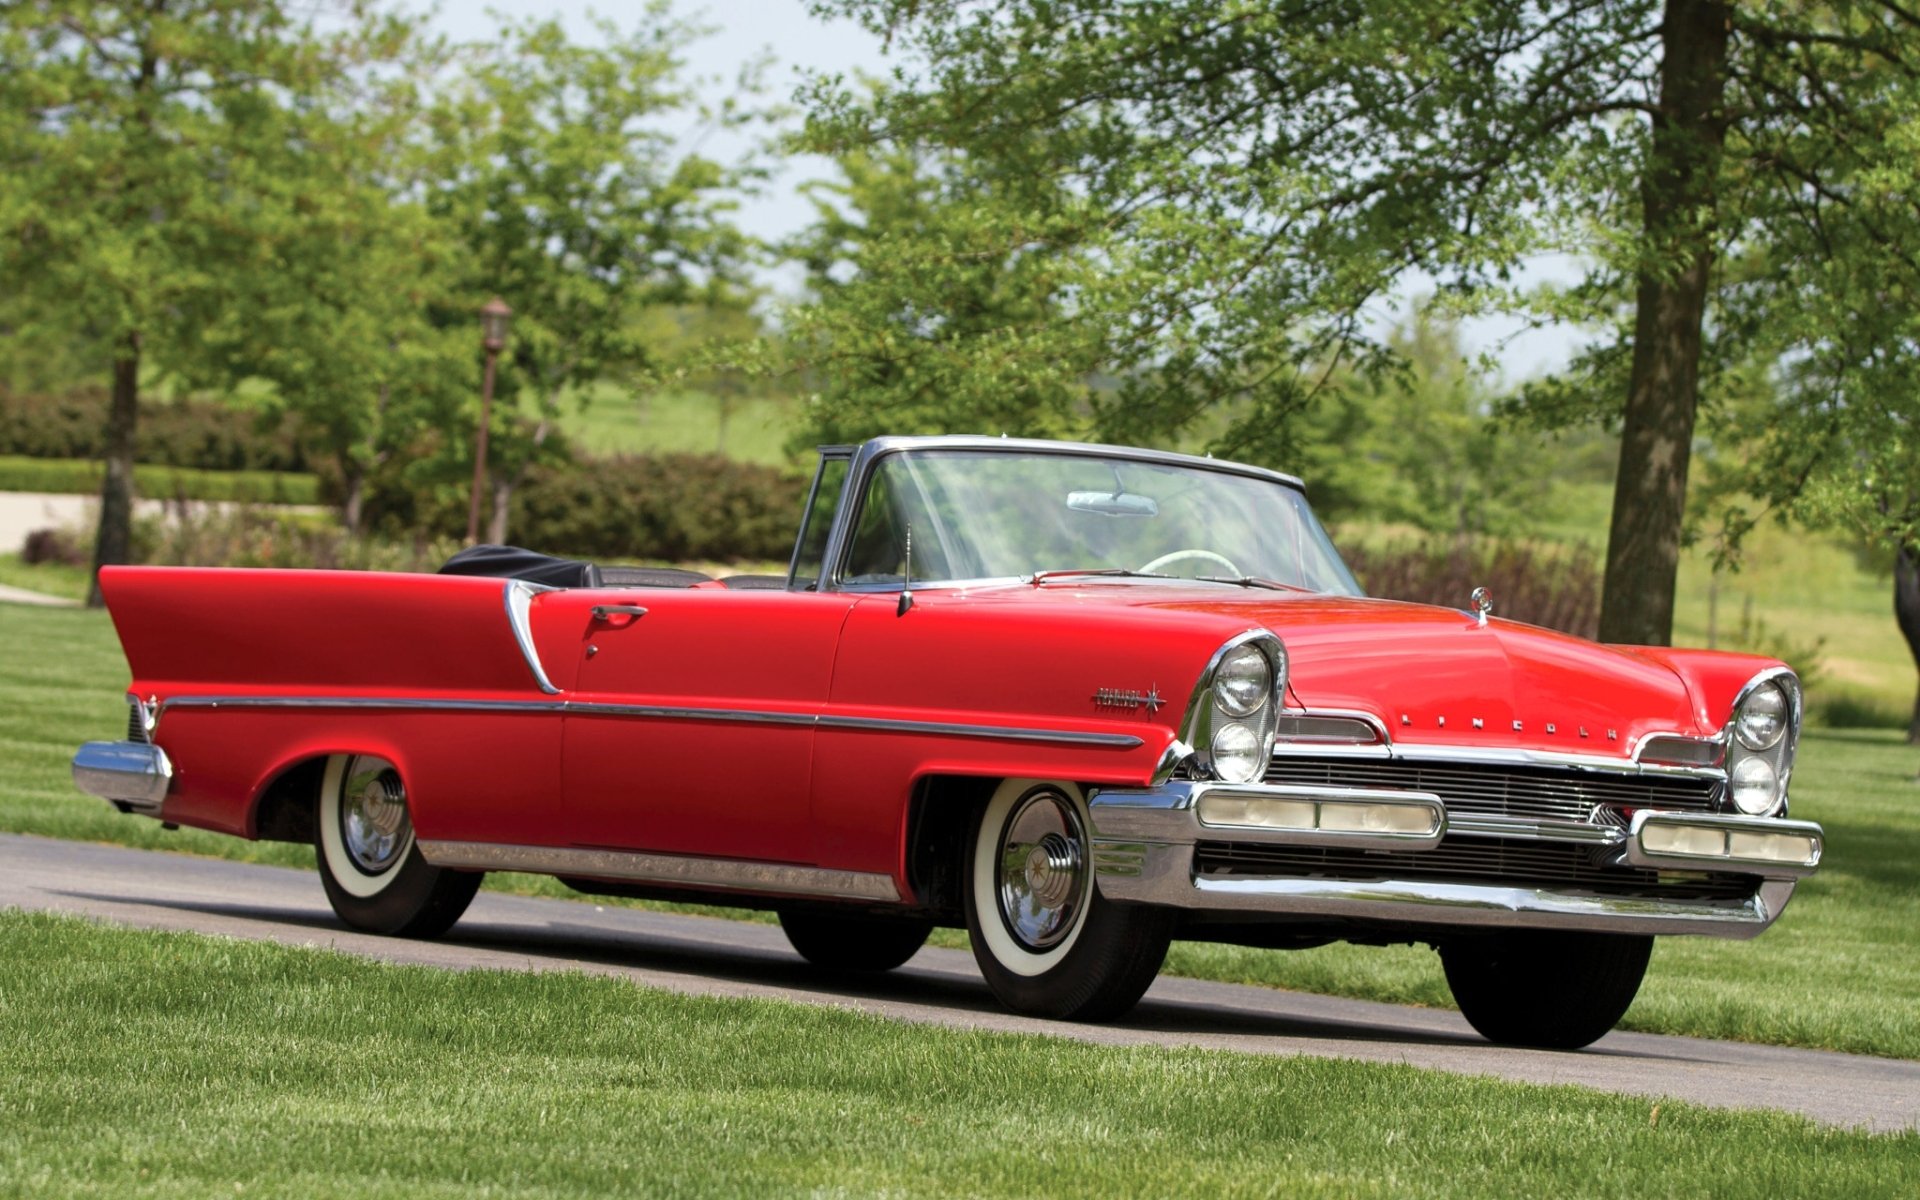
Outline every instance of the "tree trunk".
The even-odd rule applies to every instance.
[[[101,567],[127,563],[131,560],[132,485],[137,415],[140,336],[137,332],[128,334],[113,364],[111,399],[105,432],[105,465],[100,501],[100,511],[93,562],[93,575],[86,602],[88,607],[100,607],[105,604],[98,580]]]
[[[1894,611],[1899,628],[1916,663],[1916,668],[1920,670],[1920,559],[1914,547],[1903,545],[1897,550],[1894,572]],[[1907,739],[1910,744],[1920,744],[1920,690],[1917,690],[1914,709],[1910,719]]]
[[[1697,406],[1703,319],[1718,228],[1714,216],[1717,175],[1726,126],[1722,107],[1726,82],[1729,8],[1715,0],[1669,0],[1662,27],[1661,89],[1642,186],[1644,243],[1638,277],[1633,353],[1611,523],[1599,634],[1603,641],[1661,645],[1670,643],[1691,446]]]
[[[361,532],[365,493],[366,469],[349,455],[342,455],[340,461],[343,479],[342,523],[348,535],[357,538]]]
[[[492,505],[486,540],[495,545],[507,545],[509,503],[514,489],[514,480],[504,475],[494,477],[492,489]]]

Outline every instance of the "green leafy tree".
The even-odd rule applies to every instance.
[[[1756,9],[1707,0],[1446,4],[1425,0],[1173,0],[1125,6],[1090,0],[817,0],[819,13],[855,18],[909,51],[899,86],[876,97],[823,83],[817,91],[809,143],[816,149],[963,155],[982,173],[1027,171],[1099,217],[1073,224],[1071,250],[1107,271],[1109,284],[1077,293],[1060,317],[1099,331],[1114,392],[1091,400],[1096,429],[1167,439],[1224,403],[1239,414],[1215,439],[1224,451],[1273,459],[1290,441],[1285,428],[1350,371],[1379,372],[1394,356],[1367,311],[1418,270],[1461,312],[1503,310],[1597,324],[1609,333],[1560,397],[1585,391],[1585,404],[1554,409],[1618,421],[1621,443],[1600,634],[1613,641],[1667,642],[1697,416],[1715,401],[1716,367],[1786,346],[1807,354],[1849,329],[1870,355],[1906,356],[1871,288],[1841,283],[1856,267],[1882,278],[1876,257],[1920,261],[1920,221],[1860,222],[1857,236],[1827,237],[1834,213],[1871,191],[1894,207],[1915,161],[1908,140],[1920,15],[1892,2],[1784,3]],[[1577,254],[1577,286],[1532,294],[1515,284],[1515,266],[1547,251]],[[939,277],[899,279],[897,308],[937,322],[945,313]],[[1730,266],[1754,258],[1792,278],[1763,281]],[[905,385],[869,397],[914,413]],[[981,369],[1009,372],[983,331]],[[1825,267],[1803,259],[1823,247],[1834,256]]]
[[[406,36],[407,24],[359,2],[342,3],[319,19],[310,10],[268,0],[161,0],[82,3],[75,0],[33,0],[0,5],[0,278],[109,352],[112,393],[95,567],[127,560],[130,548],[132,454],[142,372],[204,376],[213,369],[201,334],[228,316],[236,278],[272,268],[272,234],[330,181],[311,172],[304,150],[311,130],[331,119],[325,97],[337,82],[385,57]]]
[[[873,151],[851,150],[839,156],[839,180],[810,187],[817,221],[785,248],[807,271],[809,298],[784,314],[784,349],[805,382],[801,441],[846,442],[884,433],[970,432],[1030,436],[1070,436],[1087,431],[1108,347],[1099,323],[1081,319],[1080,297],[1109,278],[1085,251],[1086,229],[1099,215],[1048,179],[955,153],[930,153],[912,145],[889,144]]]
[[[511,345],[501,364],[499,421],[510,428],[517,418],[512,401],[524,391],[534,410],[529,428],[491,443],[492,509],[489,537],[504,541],[510,492],[549,439],[562,398],[570,389],[651,366],[637,318],[660,304],[728,303],[742,291],[741,277],[754,246],[731,219],[741,191],[760,173],[753,164],[723,165],[680,144],[691,118],[737,127],[760,116],[746,104],[754,84],[749,72],[741,94],[701,114],[679,57],[700,31],[655,3],[629,33],[607,21],[596,22],[597,44],[572,43],[556,21],[507,23],[496,46],[470,47],[430,113],[426,203],[460,248],[459,279],[474,305],[497,292],[515,309]]]
[[[1433,534],[1523,536],[1552,498],[1553,485],[1569,456],[1545,434],[1497,417],[1498,391],[1472,361],[1462,342],[1458,322],[1421,304],[1384,337],[1399,366],[1388,373],[1349,375],[1286,429],[1297,439],[1284,457],[1309,481],[1316,507],[1328,520],[1365,519],[1402,525]]]

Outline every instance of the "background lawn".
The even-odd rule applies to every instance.
[[[1820,874],[1802,884],[1786,914],[1772,930],[1750,943],[1676,937],[1659,942],[1647,984],[1623,1024],[1628,1028],[1920,1058],[1920,953],[1920,786],[1914,779],[1920,755],[1889,732],[1814,730],[1805,737],[1794,786],[1794,815],[1822,821],[1828,833],[1827,861]],[[148,818],[126,817],[72,787],[68,765],[73,748],[83,740],[119,736],[126,718],[122,695],[129,674],[108,620],[101,612],[0,606],[0,776],[0,829],[312,868],[312,851],[303,846],[245,841],[187,830],[169,833]],[[1184,943],[1176,945],[1168,969],[1186,975],[1433,1006],[1450,1005],[1437,957],[1424,947],[1326,947],[1310,951],[1278,952]],[[516,875],[493,878],[492,885],[535,894],[574,895],[552,879]],[[944,944],[964,944],[960,934],[946,934]]]
[[[68,918],[0,913],[0,1193],[25,1196],[543,1196],[771,1194],[1488,1196],[1911,1196],[1920,1190],[1920,1136],[1833,1132],[1784,1114],[1726,1111],[1373,1064],[1182,1050],[1100,1048],[1062,1039],[926,1028],[818,1006],[686,997],[578,975],[453,972],[375,964],[319,950],[107,928]]]

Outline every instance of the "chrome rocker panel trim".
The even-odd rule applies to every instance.
[[[580,848],[507,845],[488,843],[420,840],[417,844],[427,861],[438,867],[473,870],[509,870],[543,874],[775,894],[892,903],[902,899],[893,879],[889,875],[784,864]]]
[[[151,815],[157,813],[170,787],[174,769],[164,751],[154,745],[129,741],[93,741],[82,744],[72,760],[72,778],[81,791]]]
[[[1635,845],[1625,831],[1592,825],[1578,831],[1548,823],[1464,815],[1444,822],[1440,834],[1428,839],[1352,833],[1204,826],[1194,814],[1197,797],[1213,790],[1288,798],[1298,789],[1269,785],[1224,785],[1178,782],[1158,788],[1097,790],[1089,798],[1096,880],[1103,895],[1113,901],[1157,904],[1187,910],[1316,916],[1415,926],[1525,928],[1749,938],[1765,930],[1785,908],[1798,878],[1811,870],[1774,863],[1731,862],[1710,866],[1691,859],[1683,869],[1759,876],[1757,894],[1746,900],[1654,898],[1598,895],[1576,888],[1406,880],[1343,880],[1319,878],[1206,878],[1195,875],[1194,844],[1201,839],[1251,844],[1327,845],[1415,852],[1436,846],[1443,835],[1518,837],[1599,845]],[[1706,825],[1819,835],[1803,823],[1671,813],[1658,815]],[[1357,802],[1418,799],[1421,793],[1353,790],[1349,798]],[[1621,865],[1674,865],[1634,861],[1622,850]]]

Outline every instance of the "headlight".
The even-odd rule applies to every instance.
[[[1227,653],[1215,674],[1214,690],[1221,708],[1230,716],[1237,718],[1250,717],[1259,711],[1273,691],[1273,674],[1265,654],[1254,644],[1244,644]]]
[[[1281,706],[1277,698],[1286,686],[1288,660],[1284,647],[1274,634],[1263,630],[1239,635],[1220,647],[1194,685],[1180,738],[1194,750],[1192,766],[1200,778],[1235,783],[1255,782],[1264,776],[1272,752]]]
[[[1778,800],[1779,776],[1773,765],[1766,758],[1748,757],[1740,760],[1734,767],[1730,776],[1731,793],[1734,805],[1742,813],[1754,816],[1768,815]]]
[[[1779,744],[1788,727],[1789,709],[1787,698],[1778,686],[1769,684],[1754,690],[1741,705],[1734,719],[1734,733],[1741,745],[1752,751],[1767,751]]]
[[[1221,726],[1215,735],[1210,749],[1215,776],[1226,783],[1249,783],[1260,777],[1265,767],[1262,739],[1255,730],[1244,724],[1230,723]]]
[[[1800,693],[1797,679],[1789,672],[1775,669],[1753,679],[1743,690],[1724,732],[1728,755],[1728,797],[1734,810],[1749,816],[1771,816],[1784,813],[1792,768],[1800,713]]]

